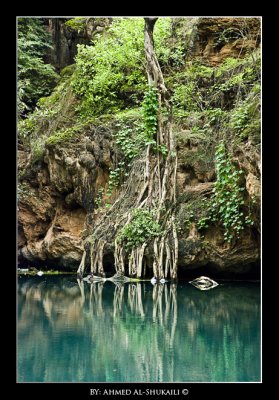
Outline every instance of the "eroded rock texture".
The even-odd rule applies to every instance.
[[[104,132],[98,135],[93,126],[86,134],[79,136],[78,141],[74,140],[58,147],[49,147],[43,162],[33,165],[28,161],[28,155],[20,150],[19,169],[23,183],[19,196],[19,234],[20,260],[35,263],[41,262],[58,267],[75,269],[79,263],[82,253],[82,239],[86,234],[86,225],[91,223],[94,210],[96,197],[100,188],[106,186],[108,179],[108,172],[112,162],[113,153],[108,133]]]

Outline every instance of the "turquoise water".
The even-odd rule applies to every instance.
[[[117,286],[113,282],[98,283],[91,285],[77,281],[74,277],[23,277],[18,279],[18,382],[25,382],[239,382],[243,381],[255,382],[260,380],[260,285],[256,283],[226,283],[208,291],[200,291],[187,283],[158,285],[153,287],[151,283],[129,283]]]

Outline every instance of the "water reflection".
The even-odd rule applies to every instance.
[[[259,285],[252,284],[221,285],[213,291],[201,292],[188,284],[168,284],[152,286],[148,283],[126,283],[98,282],[91,284],[59,277],[31,278],[23,277],[19,279],[18,300],[18,380],[22,382],[34,381],[45,382],[157,382],[256,381],[260,379],[260,298]]]

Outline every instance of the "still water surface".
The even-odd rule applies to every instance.
[[[169,284],[152,286],[151,283],[128,283],[116,286],[113,282],[98,283],[91,285],[78,281],[72,277],[49,277],[19,277],[18,284],[18,382],[25,382],[230,382],[251,381],[255,382],[260,380],[260,285],[255,283],[226,283],[208,291],[200,291],[187,283]]]

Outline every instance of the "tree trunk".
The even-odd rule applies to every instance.
[[[146,69],[148,80],[149,85],[155,85],[163,95],[166,91],[166,89],[161,69],[154,49],[154,45],[153,32],[155,24],[158,18],[145,18],[144,39],[144,45],[146,61]]]
[[[158,90],[158,101],[159,107],[157,119],[158,120],[157,131],[157,145],[163,145],[168,149],[168,154],[165,160],[158,151],[157,158],[158,183],[159,189],[157,205],[158,210],[157,215],[157,223],[162,219],[161,208],[165,205],[167,200],[173,205],[174,210],[176,199],[176,181],[177,159],[172,131],[172,109],[168,99],[168,94],[161,69],[155,52],[153,34],[155,24],[158,18],[145,18],[144,37],[144,44],[146,63],[146,69],[149,85],[155,86]],[[153,270],[154,276],[158,279],[166,277],[169,271],[171,279],[177,279],[178,244],[175,220],[172,212],[166,213],[163,224],[165,232],[160,241],[155,238],[154,245],[154,255]],[[167,121],[163,123],[162,104],[166,106],[168,113]],[[153,189],[149,187],[149,193]],[[165,264],[165,269],[162,265]]]

